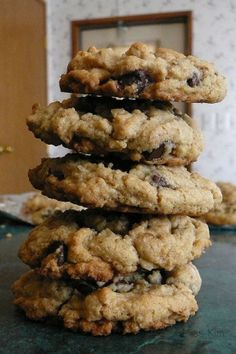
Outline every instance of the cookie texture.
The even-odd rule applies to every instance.
[[[180,112],[170,104],[156,101],[132,100],[118,100],[114,98],[102,97],[88,97],[74,97],[61,103],[56,101],[45,107],[41,108],[38,104],[33,106],[32,113],[27,120],[27,125],[34,135],[48,144],[58,145],[62,144],[66,147],[81,153],[103,155],[110,153],[115,153],[124,158],[136,161],[142,161],[148,164],[186,165],[197,159],[203,148],[203,140],[202,135],[195,122],[187,115]]]
[[[97,49],[94,47],[89,48],[88,51],[79,51],[69,64],[67,69],[67,73],[62,75],[60,81],[61,90],[66,92],[83,93],[90,93],[121,97],[152,99],[167,101],[200,102],[214,103],[222,100],[226,94],[226,85],[225,78],[217,72],[213,65],[205,61],[199,59],[193,56],[187,56],[170,49],[159,48],[154,50],[149,46],[139,42],[132,45],[125,54],[121,54],[112,48]]]
[[[164,269],[169,271],[186,264],[192,260],[199,257],[207,247],[211,244],[207,225],[199,220],[184,216],[161,217],[145,216],[133,214],[129,215],[109,212],[86,210],[81,212],[71,211],[59,212],[50,218],[41,225],[31,231],[27,239],[20,248],[19,255],[22,261],[32,267],[39,267],[39,273],[54,279],[68,277],[73,279],[84,278],[91,278],[97,281],[109,281],[117,274],[126,274],[134,272],[141,268],[147,270]]]
[[[22,212],[24,216],[26,216],[31,219],[33,225],[38,225],[44,222],[49,217],[55,213],[57,211],[64,211],[69,209],[78,210],[78,211],[83,209],[83,208],[77,205],[73,204],[69,202],[61,202],[54,199],[47,198],[47,197],[39,193],[36,193],[33,195],[28,199],[27,199],[22,208]]]
[[[56,282],[49,279],[40,277],[35,270],[31,270],[21,276],[19,280],[15,282],[12,286],[12,290],[16,297],[14,303],[24,310],[26,314],[29,318],[37,320],[45,317],[54,316],[57,314],[61,306],[64,302],[69,300],[73,293],[73,289],[64,282]]]
[[[223,200],[221,204],[217,205],[215,208],[205,215],[204,214],[204,219],[209,223],[217,225],[236,225],[236,185],[232,184],[233,183],[222,182],[218,182],[217,184],[221,191],[223,196]]]
[[[27,317],[36,320],[49,317],[62,318],[65,327],[75,330],[81,330],[85,332],[89,332],[95,335],[107,335],[114,331],[122,333],[136,333],[140,330],[154,330],[161,329],[174,324],[178,321],[187,321],[190,316],[195,314],[198,308],[192,288],[199,290],[201,285],[199,282],[200,277],[196,268],[191,265],[186,265],[181,273],[188,273],[188,267],[191,273],[197,276],[191,280],[199,285],[194,286],[188,282],[191,277],[182,276],[181,280],[170,274],[170,281],[159,276],[154,276],[147,278],[143,276],[133,279],[132,288],[127,291],[121,283],[121,287],[112,284],[89,292],[85,292],[79,286],[78,290],[75,284],[54,280],[50,280],[39,275],[36,270],[32,270],[25,274],[17,281],[13,284],[12,289],[15,296],[14,303],[24,311]]]
[[[62,158],[46,159],[42,160],[41,165],[29,171],[29,178],[34,187],[43,191],[43,194],[56,199],[69,201],[86,206],[125,211],[146,213],[169,214],[186,214],[194,216],[204,214],[220,202],[222,197],[219,188],[212,182],[202,177],[196,173],[191,173],[184,167],[175,167],[134,164],[126,161],[113,160],[101,160],[91,157],[86,157],[75,154],[70,154]]]

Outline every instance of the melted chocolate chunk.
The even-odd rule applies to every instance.
[[[98,287],[95,281],[91,279],[92,280],[86,280],[78,279],[80,280],[76,280],[72,281],[73,285],[78,291],[79,292],[83,295],[87,295],[92,292],[96,290]]]
[[[161,275],[162,279],[161,277],[161,284],[166,284],[167,279],[169,276],[167,271],[163,269],[160,270]]]
[[[166,181],[166,179],[157,173],[152,176],[152,181],[153,181],[155,186],[157,187],[161,187],[172,188],[170,184]]]
[[[148,161],[150,161],[154,159],[160,158],[165,152],[165,143],[162,143],[159,147],[155,149],[150,152],[144,152],[143,155],[144,159]]]
[[[200,84],[200,80],[198,75],[195,71],[192,76],[192,77],[187,80],[187,84],[191,87],[194,87],[199,85]]]
[[[49,174],[51,174],[55,177],[60,181],[64,179],[65,177],[62,171],[57,170],[57,171],[49,169]]]
[[[153,80],[149,74],[146,71],[142,70],[135,70],[135,71],[128,73],[125,74],[117,78],[118,84],[121,89],[123,89],[126,87],[124,86],[129,86],[135,83],[137,86],[137,93],[140,93],[146,86],[150,85],[153,81]]]
[[[175,145],[173,142],[169,141],[166,141],[162,143],[158,148],[154,149],[150,152],[145,152],[144,151],[143,156],[145,160],[149,161],[160,158],[161,157],[166,153],[170,154],[172,151],[174,147],[175,149]]]
[[[152,269],[151,271],[144,268],[143,268],[139,265],[137,268],[137,272],[141,274],[144,278],[147,278],[149,274],[150,275],[152,273]]]
[[[52,244],[51,243],[47,249],[47,250],[46,254],[48,255],[55,252],[62,244],[63,246],[63,242],[59,241],[54,241]]]
[[[63,242],[59,241],[55,241],[49,246],[46,252],[47,256],[48,255],[52,253],[57,252],[57,260],[58,266],[62,266],[65,262],[67,257],[67,247]]]

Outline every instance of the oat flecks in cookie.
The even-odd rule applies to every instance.
[[[223,197],[223,199],[222,203],[216,206],[215,208],[205,215],[203,217],[208,223],[216,225],[236,225],[236,185],[231,183],[223,182],[218,182],[217,185],[220,189],[222,193]]]
[[[111,286],[106,286],[89,293],[79,290],[71,283],[47,279],[37,274],[37,269],[24,274],[20,279],[13,284],[12,289],[15,296],[15,304],[25,311],[27,317],[37,320],[51,316],[63,319],[65,327],[75,330],[81,330],[85,332],[89,332],[95,335],[107,335],[120,329],[122,333],[136,333],[140,330],[151,330],[164,328],[174,324],[178,321],[187,321],[190,316],[195,314],[198,308],[194,291],[198,291],[200,286],[199,281],[199,275],[197,269],[189,264],[178,273],[170,273],[166,280],[163,284],[154,283],[155,277],[150,278],[149,280],[142,276],[133,279],[133,286],[131,290],[122,291],[122,288]]]
[[[170,104],[156,101],[151,102],[142,100],[119,100],[112,98],[88,97],[75,97],[61,102],[53,102],[49,106],[42,108],[38,105],[34,105],[32,114],[27,119],[28,126],[35,136],[47,143],[57,145],[61,144],[78,152],[89,154],[105,155],[109,153],[116,153],[124,158],[151,164],[186,165],[197,159],[203,148],[203,137],[195,122],[187,115],[180,112]]]
[[[134,272],[141,268],[148,270],[157,269],[164,269],[169,271],[186,264],[192,260],[199,257],[205,249],[211,244],[207,225],[199,220],[184,216],[160,217],[122,214],[102,211],[86,210],[82,212],[70,211],[62,213],[58,212],[44,223],[31,231],[28,238],[22,245],[19,252],[20,259],[31,267],[39,267],[39,273],[55,279],[64,277],[74,279],[85,278],[92,278],[97,281],[107,282],[113,278],[115,274],[126,274]]]
[[[152,99],[167,101],[198,102],[205,102],[212,103],[220,101],[226,96],[226,85],[225,78],[215,70],[214,65],[193,56],[187,56],[170,49],[158,48],[155,50],[149,46],[142,43],[133,43],[126,53],[121,54],[112,48],[97,49],[94,47],[88,49],[88,51],[79,51],[69,64],[66,74],[62,75],[60,82],[61,91],[80,93],[90,93],[121,97]]]
[[[191,173],[184,167],[173,167],[126,163],[117,159],[113,161],[109,159],[100,160],[93,157],[88,157],[73,154],[60,158],[44,159],[40,165],[29,172],[29,178],[34,187],[42,190],[45,195],[61,200],[65,200],[86,206],[110,209],[114,209],[127,212],[134,212],[164,214],[187,214],[193,216],[204,214],[220,202],[222,197],[219,188],[212,182],[195,172]]]

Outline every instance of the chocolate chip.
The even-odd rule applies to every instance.
[[[137,88],[137,93],[141,92],[143,89],[151,83],[153,82],[153,80],[149,74],[146,71],[142,70],[135,70],[135,71],[128,73],[125,74],[117,78],[118,84],[121,89],[124,89],[125,86],[129,86],[133,84],[136,84]]]
[[[47,249],[47,250],[46,254],[48,255],[55,252],[61,245],[62,245],[64,244],[60,241],[54,241]]]
[[[171,187],[171,186],[166,180],[166,179],[157,173],[153,175],[152,178],[153,183],[154,181],[155,186],[160,187],[172,188]]]
[[[165,145],[163,142],[158,148],[154,149],[150,152],[145,152],[143,153],[144,159],[148,161],[159,158],[164,154],[165,150]]]
[[[139,273],[144,277],[146,277],[151,274],[152,271],[148,270],[144,268],[143,268],[139,265],[137,268],[137,272]]]
[[[200,84],[200,80],[198,74],[195,72],[194,72],[191,78],[187,79],[187,83],[190,87],[194,87],[199,85]]]
[[[161,276],[161,284],[166,284],[167,279],[169,276],[167,271],[163,269],[160,270]]]
[[[59,241],[55,241],[49,246],[46,252],[47,255],[51,254],[56,252],[58,266],[62,266],[65,263],[67,255],[67,247],[63,242]]]
[[[148,161],[149,161],[160,158],[161,157],[165,154],[171,154],[171,153],[174,147],[175,149],[175,145],[173,142],[169,141],[166,141],[162,143],[158,148],[154,149],[150,152],[144,152],[143,155],[144,159]]]
[[[73,283],[73,287],[75,287],[81,294],[86,295],[96,290],[99,287],[96,284],[96,282],[92,280],[90,281],[86,281],[82,279],[78,279],[80,280],[74,280]]]
[[[65,177],[62,171],[56,170],[58,171],[50,171],[50,175],[51,174],[55,177],[60,181],[64,179]]]

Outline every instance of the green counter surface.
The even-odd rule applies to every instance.
[[[33,322],[26,319],[23,313],[16,309],[12,303],[13,297],[11,293],[10,286],[22,273],[28,269],[17,257],[17,253],[19,246],[26,237],[31,228],[21,225],[0,227],[0,354],[7,354],[76,353],[87,354],[91,353],[128,354],[205,354],[209,353],[216,354],[236,354],[236,231],[213,231],[213,245],[200,259],[195,262],[201,274],[203,281],[202,288],[198,296],[199,312],[186,323],[179,323],[172,327],[156,332],[142,332],[136,335],[128,335],[124,336],[116,334],[106,337],[98,337],[72,332],[56,325],[51,325],[46,322]],[[12,233],[11,239],[6,237],[6,233]]]

